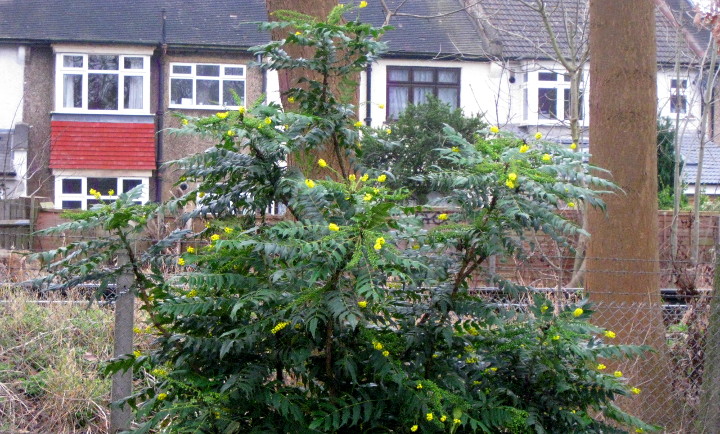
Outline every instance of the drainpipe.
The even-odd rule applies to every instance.
[[[371,101],[372,95],[371,88],[372,78],[371,80],[372,74],[372,67],[369,63],[366,69],[366,116],[364,120],[366,125],[371,126],[372,119],[371,114],[371,108],[372,106]]]
[[[158,72],[158,92],[156,118],[157,131],[156,152],[155,202],[162,203],[162,183],[161,166],[163,162],[164,136],[164,132],[165,76],[164,68],[167,51],[166,34],[166,10],[162,8],[161,36],[160,47],[160,53],[156,61]]]
[[[263,56],[260,54],[256,54],[256,62],[258,65],[261,72],[261,91],[264,98],[266,104],[268,100],[267,91],[267,72],[265,68],[260,67],[260,65],[263,61]],[[247,107],[247,100],[245,104]]]

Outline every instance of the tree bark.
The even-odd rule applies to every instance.
[[[589,242],[586,273],[586,285],[591,299],[598,304],[597,324],[616,331],[620,342],[652,345],[658,351],[622,367],[631,384],[644,388],[643,397],[620,403],[623,407],[647,421],[667,426],[673,424],[672,389],[667,373],[672,371],[667,363],[659,286],[659,262],[657,228],[657,140],[656,109],[657,103],[655,25],[654,4],[652,0],[590,0],[590,124],[591,164],[610,170],[613,181],[623,190],[605,197],[608,211],[588,210],[588,222],[592,236]]]

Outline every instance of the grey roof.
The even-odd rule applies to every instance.
[[[680,137],[681,153],[684,161],[683,178],[686,184],[694,185],[696,179],[698,166],[700,137],[698,131],[687,131]],[[706,143],[704,151],[701,178],[701,184],[708,185],[716,185],[720,184],[720,146],[713,143]]]
[[[540,14],[529,6],[536,2],[525,0],[480,0],[483,29],[488,38],[497,40],[502,46],[502,57],[509,58],[555,59],[554,54],[547,56],[542,53],[552,53],[551,43],[544,26]],[[656,8],[656,18],[657,58],[660,63],[671,63],[675,61],[675,53],[680,50],[682,61],[689,62],[697,60],[684,38],[691,38],[691,43],[704,49],[709,39],[709,31],[697,28],[692,22],[692,5],[689,0],[666,0],[669,9]],[[588,0],[545,0],[548,20],[563,50],[567,50],[568,43],[566,23],[571,22],[576,35],[573,39],[579,44],[587,43],[588,28],[587,15]],[[684,31],[680,32],[681,38],[678,38],[677,23],[681,16]]]

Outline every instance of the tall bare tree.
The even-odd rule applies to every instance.
[[[590,123],[591,163],[611,171],[613,179],[623,191],[607,197],[607,213],[591,210],[588,214],[591,237],[588,248],[586,283],[591,299],[599,303],[599,321],[607,325],[620,325],[629,333],[618,336],[626,342],[653,345],[658,352],[638,361],[628,373],[635,384],[644,384],[648,395],[663,397],[672,396],[670,382],[661,380],[668,367],[664,353],[664,334],[659,287],[659,263],[657,229],[657,187],[656,120],[657,92],[656,78],[655,11],[653,0],[590,0],[590,7]],[[659,402],[650,400],[637,400],[635,410],[642,418],[668,426],[672,424],[672,408],[657,408]]]

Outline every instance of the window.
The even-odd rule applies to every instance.
[[[570,75],[551,71],[534,71],[524,74],[525,84],[523,91],[523,117],[526,121],[549,122],[555,122],[559,120],[569,120],[571,116],[571,102]],[[579,120],[584,119],[584,97],[582,91],[579,100]]]
[[[170,67],[170,107],[181,108],[234,108],[245,104],[245,66],[239,65],[204,64],[186,64],[172,63]]]
[[[387,67],[387,107],[388,119],[397,119],[409,104],[423,104],[430,94],[453,108],[459,107],[460,101],[460,68],[398,67]]]
[[[144,186],[141,198],[137,203],[143,203],[149,200],[148,184],[149,186],[148,178],[144,177],[69,177],[57,176],[55,180],[55,195],[56,199],[55,206],[60,209],[77,209],[85,210],[100,202],[94,196],[90,194],[90,190],[95,190],[101,193],[101,200],[104,202],[111,202],[117,199],[118,195],[127,192],[140,185]]]
[[[149,71],[150,57],[145,55],[80,54],[58,53],[56,60],[56,110],[61,112],[124,113],[149,113]]]
[[[680,80],[678,84],[678,79],[671,79],[670,109],[671,113],[676,113],[685,114],[687,111],[687,98],[686,94],[687,84],[687,80],[685,79]]]

